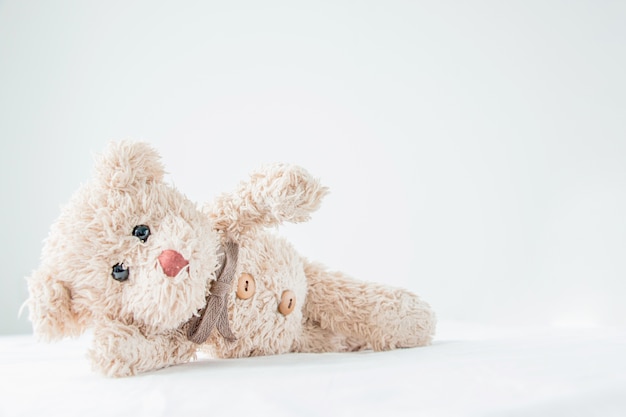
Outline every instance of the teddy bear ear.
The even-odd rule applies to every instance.
[[[111,142],[105,152],[97,158],[95,168],[96,178],[105,185],[112,188],[123,189],[133,189],[148,183],[161,181],[165,173],[161,158],[158,152],[151,146],[147,143],[141,142],[121,141],[123,142]]]
[[[88,319],[87,314],[80,314],[73,310],[71,293],[68,287],[63,283],[53,278],[41,268],[27,278],[28,283],[29,297],[25,304],[29,309],[29,318],[33,325],[34,331],[37,336],[45,340],[57,340],[67,336],[78,336],[85,330]]]

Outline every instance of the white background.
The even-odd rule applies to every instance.
[[[626,323],[626,79],[626,3],[617,1],[421,2],[377,1],[267,2],[128,2],[0,1],[0,122],[1,216],[0,333],[30,332],[25,313],[18,321],[17,309],[27,296],[24,277],[37,267],[42,242],[62,205],[79,185],[91,178],[92,154],[101,151],[109,140],[128,138],[151,141],[162,153],[173,184],[199,203],[231,188],[262,162],[283,161],[302,164],[333,190],[310,223],[280,228],[303,254],[356,277],[409,288],[428,300],[441,318],[496,323],[599,326]]]

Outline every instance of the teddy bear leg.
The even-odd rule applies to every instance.
[[[319,323],[310,319],[305,319],[302,330],[302,334],[295,342],[291,351],[297,352],[312,353],[335,352],[346,352],[362,350],[370,347],[364,339],[347,336],[333,331],[327,328],[323,329]]]
[[[309,287],[304,308],[305,317],[318,324],[322,330],[328,330],[336,334],[344,335],[352,340],[366,342],[373,350],[385,350],[404,347],[424,346],[430,343],[435,329],[435,317],[429,305],[410,292],[402,289],[391,288],[383,285],[356,281],[339,272],[329,272],[320,264],[309,263],[304,265]]]
[[[187,362],[195,357],[196,345],[187,340],[185,336],[179,330],[172,330],[163,334],[144,334],[138,327],[117,322],[109,322],[98,325],[95,329],[92,347],[89,352],[93,367],[106,375],[117,377],[130,376],[142,372],[159,369],[172,365]]]

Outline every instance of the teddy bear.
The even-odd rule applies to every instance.
[[[26,303],[36,336],[47,341],[80,335],[91,328],[92,340],[89,355],[93,368],[111,377],[128,376],[191,361],[202,351],[216,358],[235,358],[296,352],[346,352],[367,349],[378,351],[429,345],[435,331],[435,315],[428,304],[409,291],[354,279],[305,258],[272,229],[284,222],[305,222],[319,206],[328,189],[301,167],[279,163],[263,166],[235,188],[234,192],[218,195],[213,202],[200,207],[164,180],[165,171],[158,152],[146,142],[114,142],[96,159],[93,178],[78,189],[61,211],[44,243],[39,267],[27,279],[29,297]]]

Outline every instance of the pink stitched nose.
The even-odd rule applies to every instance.
[[[159,255],[158,260],[165,274],[169,277],[176,277],[181,270],[189,264],[189,263],[181,254],[176,251],[172,250],[165,250]]]

